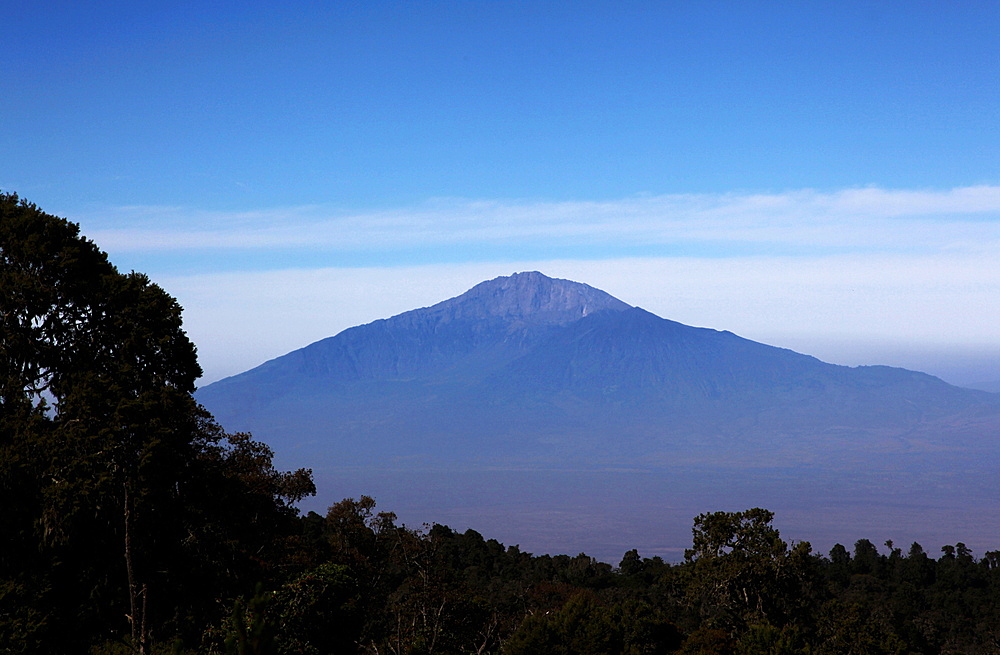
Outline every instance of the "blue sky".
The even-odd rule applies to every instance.
[[[0,54],[3,90],[0,96],[0,186],[76,222],[124,268],[147,272],[180,300],[210,382],[348,327],[453,296],[481,280],[529,268],[586,282],[668,318],[723,329],[846,364],[885,363],[927,370],[954,382],[1000,379],[1000,8],[996,3],[545,2],[1,3],[6,21]]]

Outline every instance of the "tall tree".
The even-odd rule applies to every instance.
[[[790,550],[777,529],[772,526],[773,512],[759,507],[739,512],[718,512],[702,514],[695,518],[693,530],[693,547],[684,553],[692,574],[687,592],[692,606],[698,609],[707,627],[739,631],[752,624],[766,624],[781,627],[787,623],[796,603],[810,597],[813,582],[815,558],[808,542],[800,542]]]
[[[16,591],[3,599],[12,603],[25,599],[26,571],[38,572],[32,584],[66,603],[53,603],[34,624],[57,622],[85,633],[98,631],[127,615],[130,639],[140,653],[148,652],[152,628],[177,617],[183,595],[176,565],[202,533],[213,493],[235,480],[249,498],[262,497],[271,518],[287,513],[288,503],[313,490],[307,471],[284,478],[271,468],[270,451],[246,439],[229,440],[192,398],[199,369],[195,348],[182,329],[181,309],[175,300],[141,273],[120,273],[96,245],[80,235],[77,225],[43,212],[12,194],[0,194],[0,415],[0,507],[7,532],[0,553],[0,580]],[[231,529],[242,507],[230,507],[230,517],[213,526],[216,532]],[[46,606],[38,597],[32,607]]]

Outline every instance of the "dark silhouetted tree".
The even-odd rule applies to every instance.
[[[181,309],[175,300],[141,273],[120,273],[97,246],[80,235],[77,225],[43,212],[12,194],[0,194],[0,441],[0,518],[4,523],[0,561],[1,602],[21,618],[17,632],[0,635],[4,640],[60,652],[112,633],[125,615],[131,642],[140,653],[148,652],[154,631],[178,631],[204,582],[184,571],[199,571],[207,535],[229,533],[246,520],[248,503],[261,498],[268,513],[257,520],[273,536],[292,502],[313,490],[308,471],[280,475],[270,466],[270,451],[252,447],[247,438],[228,438],[191,396],[201,372],[194,347],[182,329]],[[240,486],[240,501],[222,513],[212,510],[215,497],[233,484]],[[255,458],[247,464],[243,455],[251,452]],[[262,487],[253,475],[267,479]]]

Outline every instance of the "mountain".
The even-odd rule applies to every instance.
[[[315,465],[332,459],[342,465],[368,466],[391,461],[533,467],[618,466],[719,463],[744,466],[803,465],[819,461],[847,468],[888,452],[917,467],[966,462],[997,451],[1000,395],[954,387],[923,373],[880,366],[850,368],[821,362],[813,357],[747,340],[728,332],[691,327],[656,316],[587,285],[528,272],[483,282],[456,298],[350,329],[201,389],[197,397],[229,430],[249,430],[281,452],[291,452]]]

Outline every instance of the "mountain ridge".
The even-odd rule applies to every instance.
[[[275,368],[279,361],[290,362],[302,356],[306,372],[316,375],[330,374],[339,365],[344,366],[346,362],[330,362],[338,356],[324,351],[341,346],[340,342],[351,342],[350,347],[371,347],[377,343],[392,345],[397,339],[396,334],[406,330],[425,330],[440,331],[443,326],[470,323],[466,335],[452,329],[437,341],[463,341],[457,337],[472,338],[476,341],[497,337],[501,332],[507,340],[526,330],[543,326],[565,324],[593,312],[607,310],[622,311],[631,307],[604,292],[580,283],[550,278],[538,272],[526,272],[482,282],[464,293],[428,307],[411,310],[388,318],[349,328],[337,334],[268,361],[255,368],[219,381],[226,384],[259,370],[264,371]],[[422,345],[411,341],[408,345]]]
[[[788,441],[800,440],[800,449],[839,455],[897,444],[900,451],[957,452],[977,445],[968,435],[977,413],[1000,417],[1000,396],[954,387],[928,374],[887,367],[846,367],[825,363],[811,356],[745,339],[729,332],[683,325],[630,305],[588,285],[529,272],[486,281],[451,299],[346,330],[198,391],[200,400],[226,425],[253,432],[279,447],[299,448],[304,442],[322,444],[322,453],[337,452],[341,461],[367,461],[373,453],[464,461],[604,461],[625,462],[613,452],[629,453],[632,462],[660,458],[683,450],[688,440],[715,444],[716,448],[757,453],[754,457],[778,456]]]

